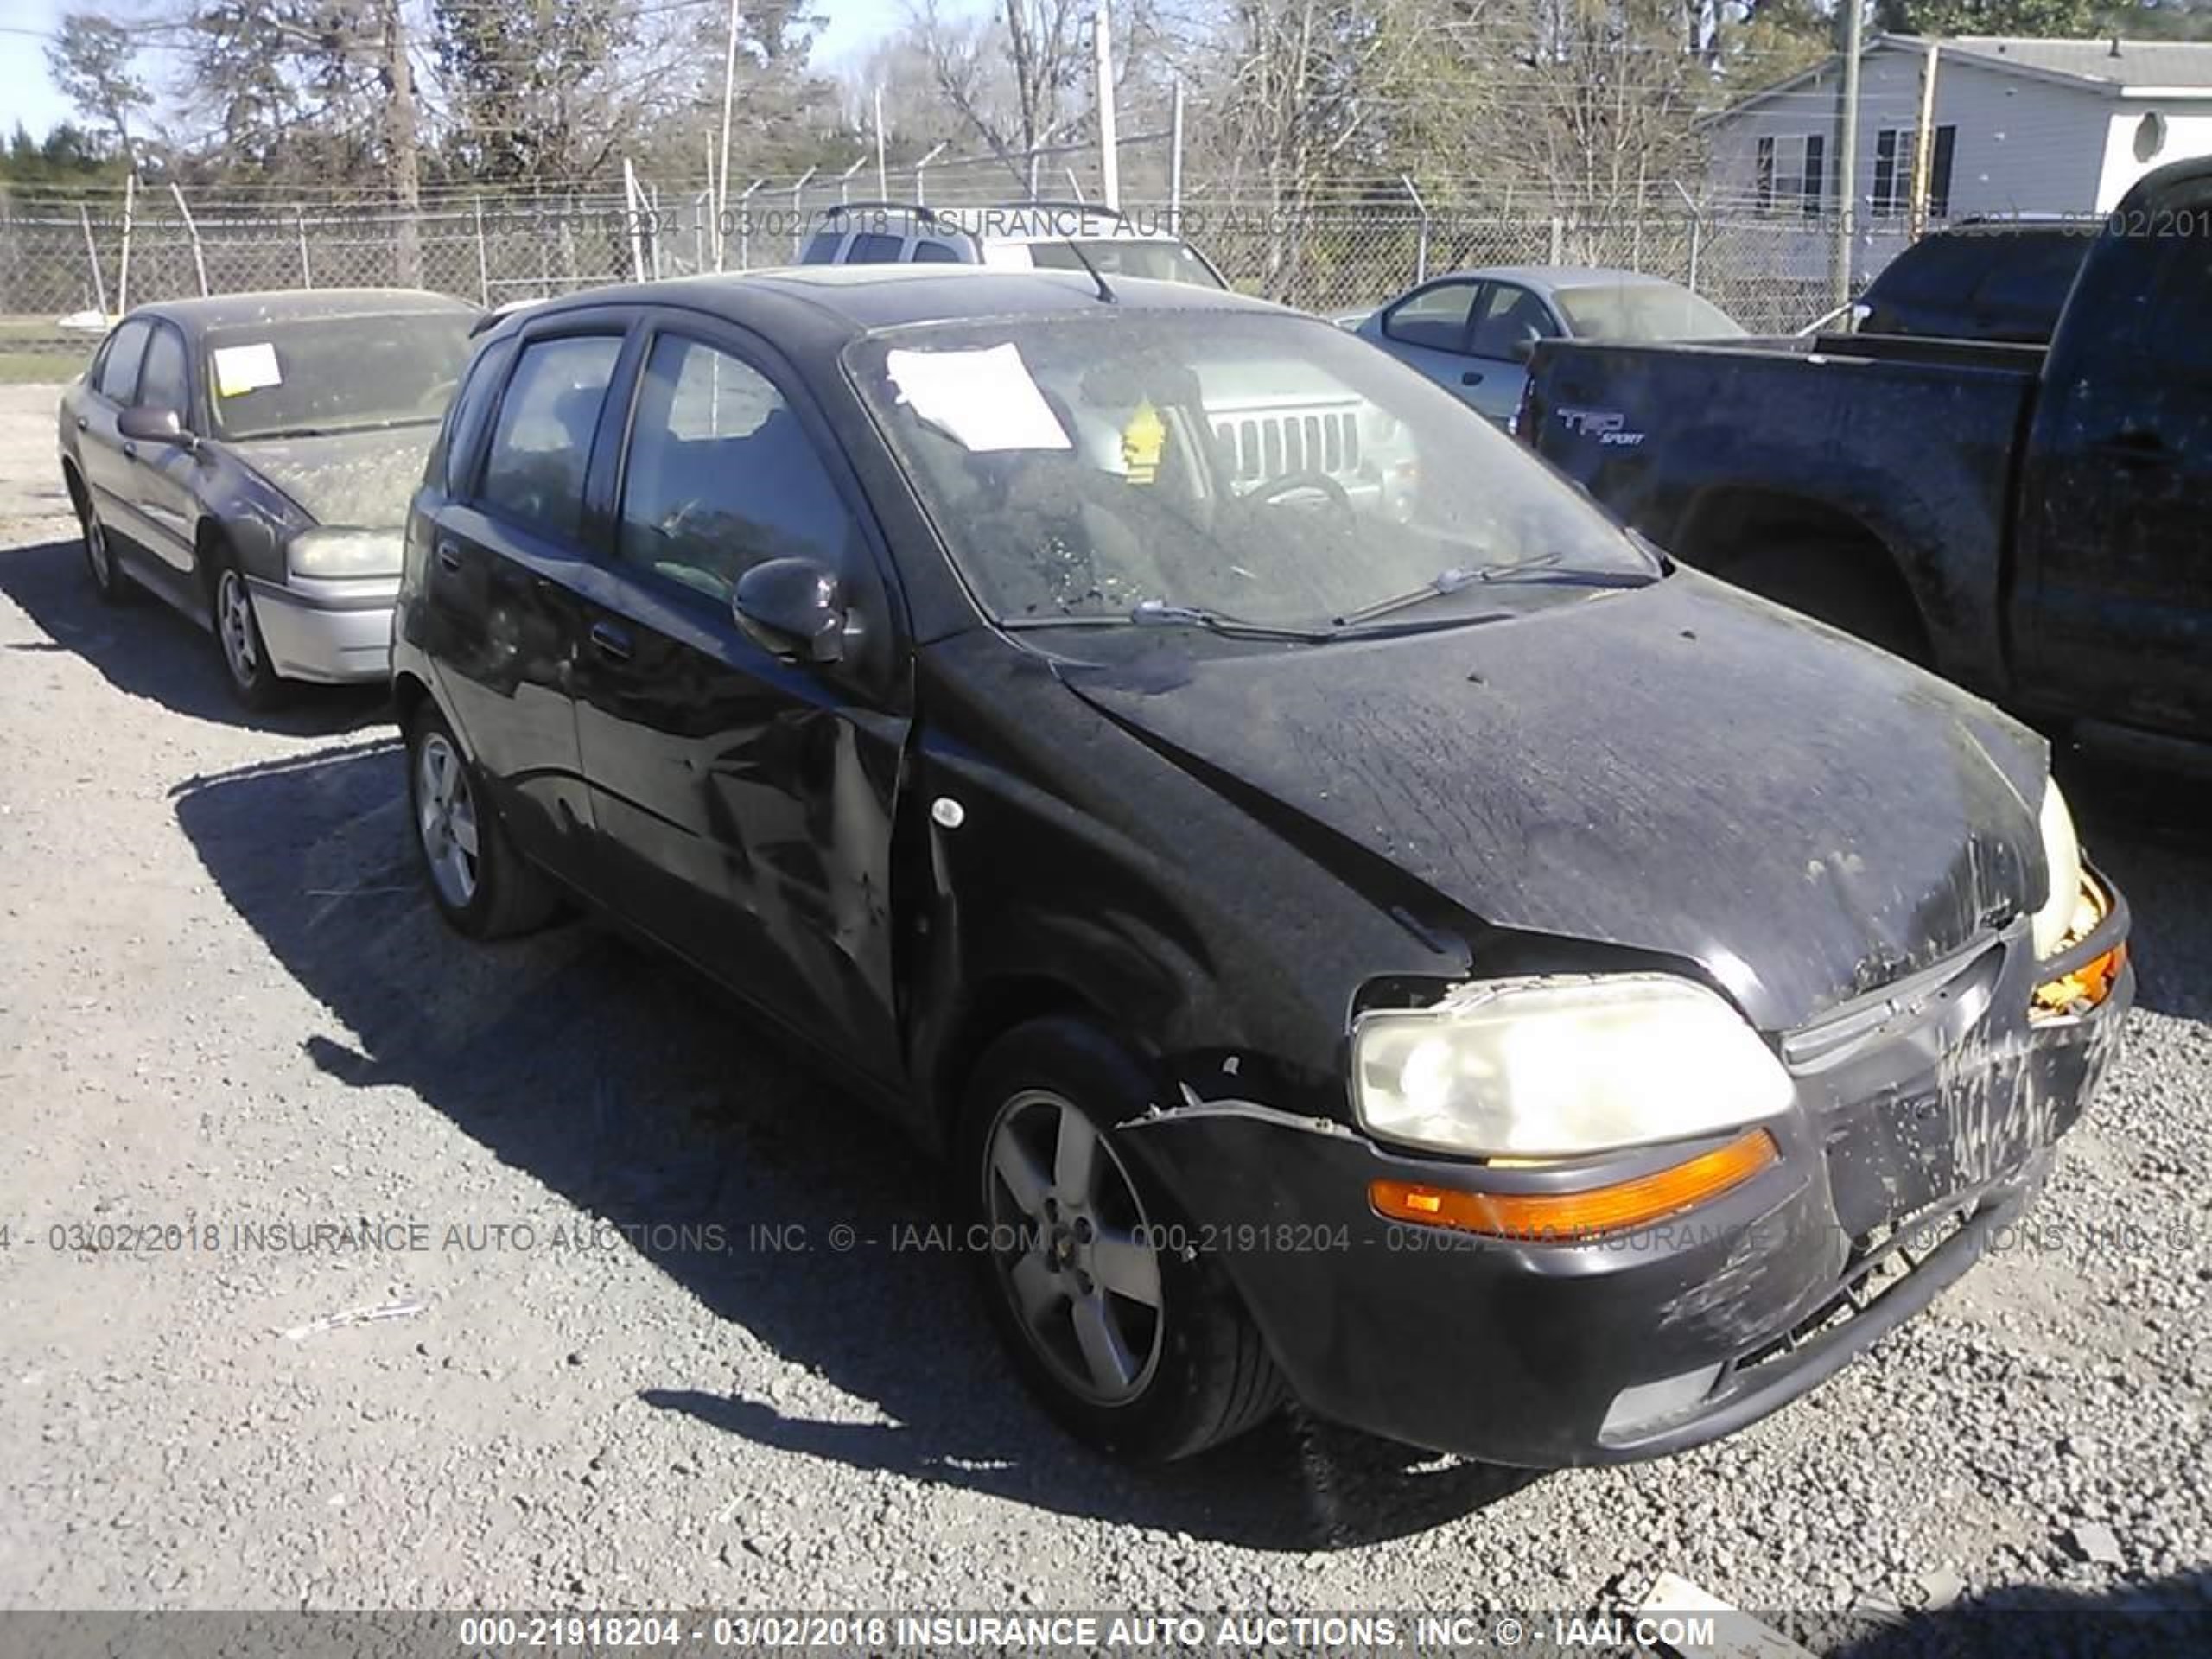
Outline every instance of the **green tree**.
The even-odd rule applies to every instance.
[[[130,168],[137,170],[137,156],[130,129],[130,118],[149,105],[149,92],[135,69],[136,48],[126,27],[92,12],[66,13],[58,33],[46,48],[46,59],[54,84],[79,110],[99,121],[111,132]]]

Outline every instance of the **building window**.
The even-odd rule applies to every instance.
[[[1883,129],[1878,133],[1872,207],[1876,217],[1897,217],[1909,213],[1911,201],[1916,134],[1913,129]],[[1940,219],[1949,217],[1956,129],[1955,124],[1942,124],[1935,129],[1935,143],[1930,162],[1929,210],[1931,218]]]
[[[1804,140],[1804,159],[1802,182],[1802,197],[1804,214],[1816,218],[1823,210],[1827,185],[1824,137],[1812,134]]]
[[[1770,137],[1760,137],[1756,143],[1755,173],[1755,200],[1758,209],[1762,212],[1771,211],[1774,203],[1775,186],[1775,140]]]

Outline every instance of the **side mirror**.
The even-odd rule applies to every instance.
[[[747,636],[779,659],[830,664],[843,660],[848,614],[842,579],[825,567],[810,559],[790,557],[766,561],[744,572],[733,594],[732,609],[736,624]]]
[[[180,415],[175,410],[147,406],[132,406],[119,412],[117,426],[119,435],[128,441],[162,444],[189,445],[194,440],[184,429]]]

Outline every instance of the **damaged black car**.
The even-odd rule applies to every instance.
[[[532,307],[484,335],[410,513],[392,653],[415,842],[437,907],[467,935],[514,933],[581,899],[696,963],[942,1154],[992,1317],[1043,1402],[1087,1440],[1133,1458],[1188,1455],[1254,1426],[1293,1394],[1315,1412],[1420,1446],[1533,1467],[1657,1456],[1732,1431],[1815,1386],[1959,1275],[2030,1200],[2112,1057],[2133,987],[2121,896],[2083,857],[2039,737],[1900,659],[1666,560],[1446,392],[1330,324],[1231,295],[1095,275],[830,268],[597,292]]]

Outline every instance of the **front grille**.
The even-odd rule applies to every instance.
[[[1334,477],[1357,474],[1361,462],[1359,427],[1357,411],[1333,410],[1303,413],[1292,411],[1217,419],[1213,429],[1221,463],[1237,484],[1249,484],[1300,472],[1319,472]]]

